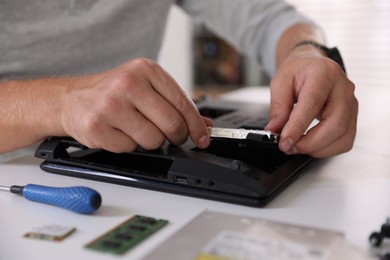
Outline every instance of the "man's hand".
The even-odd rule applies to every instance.
[[[83,144],[91,148],[101,148],[114,152],[127,152],[135,149],[138,144],[146,149],[157,149],[166,139],[175,144],[182,144],[190,137],[198,147],[204,148],[209,145],[210,139],[207,127],[212,124],[211,119],[203,118],[192,101],[174,80],[156,63],[148,59],[138,58],[121,65],[113,69],[99,74],[74,77],[57,77],[28,80],[19,80],[4,82],[0,82],[0,115],[2,119],[0,123],[0,153],[9,151],[35,143],[50,136],[71,136]]]
[[[280,38],[277,46],[276,57],[278,70],[271,82],[271,95],[270,120],[265,129],[281,134],[279,148],[287,154],[306,154],[316,157],[327,157],[348,151],[352,148],[356,133],[358,102],[354,94],[355,86],[346,76],[340,65],[328,58],[322,50],[311,45],[296,45],[303,41],[324,42],[324,36],[321,30],[310,24],[297,24],[286,30]],[[309,128],[317,118],[318,122],[313,128]]]
[[[270,121],[265,129],[281,133],[279,148],[287,154],[306,154],[316,157],[327,157],[348,151],[352,148],[356,132],[358,108],[358,102],[354,95],[354,85],[346,76],[338,64],[323,55],[313,47],[302,47],[293,50],[281,63],[271,83],[271,94]],[[318,119],[319,123],[306,132],[308,128],[314,119]]]
[[[89,81],[82,80],[83,85],[77,85],[69,89],[68,93],[63,99],[60,120],[66,134],[73,137],[90,148],[102,148],[114,152],[123,152],[135,150],[137,144],[146,149],[155,149],[162,145],[166,139],[175,144],[182,144],[190,137],[198,147],[204,148],[209,145],[209,134],[207,126],[211,124],[210,120],[203,118],[192,101],[173,79],[157,64],[150,60],[141,58],[130,61],[110,71],[90,77]]]

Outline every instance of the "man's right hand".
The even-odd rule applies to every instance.
[[[198,147],[205,148],[209,145],[210,140],[207,126],[211,125],[212,121],[201,116],[191,99],[179,85],[156,62],[143,58],[137,58],[108,71],[93,75],[65,78],[57,78],[10,82],[4,84],[4,88],[0,89],[0,101],[2,101],[0,116],[4,114],[5,120],[0,124],[2,131],[0,138],[2,145],[0,153],[28,145],[41,140],[51,135],[60,136],[64,135],[73,137],[81,143],[90,148],[101,148],[114,152],[126,152],[134,150],[138,144],[145,149],[155,149],[161,146],[167,139],[174,144],[183,144],[189,136]]]
[[[138,144],[146,149],[155,149],[161,146],[167,139],[174,144],[183,144],[189,136],[198,147],[204,148],[209,145],[209,135],[207,125],[211,122],[203,118],[190,98],[171,76],[162,69],[159,65],[148,59],[139,58],[130,61],[110,71],[92,77],[90,83],[83,86],[73,87],[63,100],[63,107],[61,115],[61,122],[67,135],[71,136],[90,148],[102,148],[114,152],[124,152],[134,150]]]

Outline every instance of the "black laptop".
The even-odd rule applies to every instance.
[[[118,154],[99,149],[89,149],[73,139],[66,137],[51,137],[46,140],[37,148],[35,156],[44,159],[40,167],[47,172],[129,186],[209,199],[238,204],[259,207],[263,206],[279,193],[295,179],[299,176],[301,171],[313,159],[305,155],[297,155],[287,156],[279,150],[277,144],[256,139],[244,139],[212,138],[210,146],[206,149],[200,149],[195,146],[190,139],[183,145],[179,146],[173,145],[167,142],[160,148],[156,150],[145,150],[138,147],[134,152]],[[215,126],[223,128],[256,129],[261,130],[267,122],[268,106],[259,104],[227,101],[218,99],[206,99],[197,103],[198,110],[204,115],[213,119]]]

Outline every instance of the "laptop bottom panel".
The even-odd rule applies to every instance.
[[[235,194],[195,188],[182,185],[176,185],[171,183],[167,183],[136,177],[124,176],[102,171],[93,170],[81,167],[66,165],[44,161],[40,164],[41,169],[47,172],[67,176],[92,180],[127,186],[171,193],[181,195],[194,197],[242,205],[254,207],[263,207],[288,186],[293,181],[301,175],[298,171],[294,174],[291,174],[289,178],[284,180],[279,187],[263,197],[257,197],[243,196]]]

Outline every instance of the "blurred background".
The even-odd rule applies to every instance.
[[[195,99],[205,94],[215,96],[231,90],[247,86],[267,85],[269,80],[263,73],[260,67],[249,57],[243,56],[222,40],[218,38],[204,28],[202,24],[195,24],[180,8],[172,7],[163,44],[160,54],[159,62],[167,71],[171,73],[183,88]],[[299,10],[322,26],[326,33],[329,46],[338,46],[343,56],[349,77],[356,85],[358,94],[360,87],[390,87],[390,0],[288,0]]]

